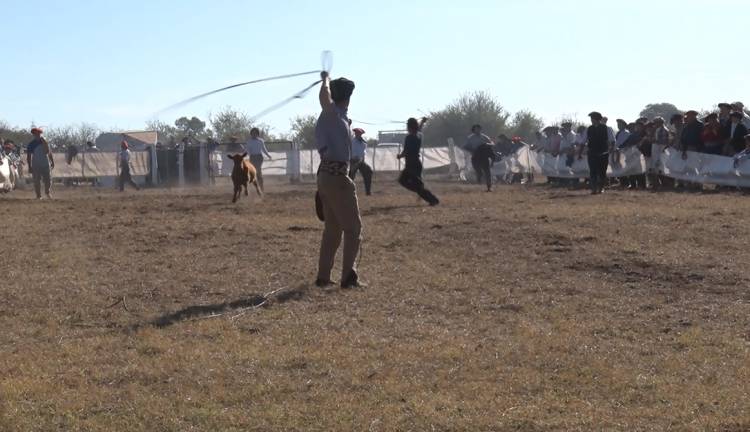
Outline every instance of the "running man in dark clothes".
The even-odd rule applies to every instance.
[[[428,119],[424,118],[419,122],[414,118],[409,118],[407,122],[408,135],[405,139],[404,149],[397,157],[400,159],[405,157],[405,168],[401,173],[398,180],[401,185],[407,189],[416,193],[431,206],[439,204],[438,198],[425,188],[424,184],[421,177],[423,167],[420,159],[420,155],[422,139],[421,128]]]

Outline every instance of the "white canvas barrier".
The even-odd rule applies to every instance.
[[[72,160],[70,164],[66,164],[66,155],[63,153],[53,153],[53,158],[55,162],[55,168],[50,172],[53,178],[109,177],[112,176],[119,176],[117,165],[118,152],[92,152],[91,153],[79,154]],[[149,161],[150,155],[149,151],[131,151],[131,175],[136,176],[149,175]],[[29,171],[25,169],[27,177],[31,177]]]
[[[512,173],[531,173],[548,177],[567,178],[589,178],[588,160],[585,156],[579,160],[577,156],[572,159],[572,163],[568,166],[569,161],[567,155],[554,156],[548,153],[532,151],[525,146],[512,155],[505,157],[493,166],[493,175],[503,176]],[[647,173],[650,162],[646,159],[637,148],[628,148],[610,156],[610,163],[606,174],[611,177],[623,177]]]
[[[647,158],[637,148],[631,147],[611,155],[607,176],[612,177],[624,177],[652,172],[658,172],[676,179],[711,184],[750,187],[750,161],[744,162],[735,170],[732,157],[718,156],[689,152],[686,160],[682,160],[682,153],[673,149],[653,146],[653,157]],[[513,155],[507,156],[493,166],[492,171],[494,175],[503,177],[510,174],[526,173],[559,178],[588,178],[589,174],[587,159],[574,157],[569,167],[566,155],[554,156],[547,153],[533,151],[525,145]],[[301,175],[314,175],[320,162],[320,158],[316,150],[291,150],[284,152],[271,152],[273,159],[264,161],[263,174],[286,176],[297,179]],[[423,147],[422,152],[424,169],[429,169],[456,166],[461,180],[473,179],[470,153],[456,147]],[[396,159],[401,147],[393,146],[368,148],[367,161],[376,172],[395,172],[403,169],[403,161]],[[221,159],[222,154],[216,154],[213,159],[218,167],[222,165],[229,168],[228,173],[219,168],[220,175],[229,175],[231,171],[230,161]],[[142,160],[147,164],[147,153]]]
[[[750,160],[742,161],[736,169],[734,165],[734,160],[730,157],[687,152],[687,159],[683,159],[680,151],[668,148],[661,155],[661,164],[664,175],[680,180],[700,183],[742,187],[750,187]]]
[[[653,172],[680,180],[698,183],[743,187],[750,187],[750,160],[744,161],[735,169],[733,158],[692,152],[687,152],[687,158],[683,159],[681,150],[654,145],[651,158],[645,158],[637,148],[629,148],[610,156],[610,162],[607,174],[610,177],[623,177]],[[587,162],[585,157],[581,160],[575,159],[570,167],[566,166],[566,156],[555,157],[549,154],[532,151],[527,147],[523,147],[514,154],[495,164],[492,173],[498,176],[519,173],[532,173],[550,177],[569,178],[587,178],[589,174]],[[472,172],[470,163],[464,166],[467,172]]]
[[[315,175],[320,162],[320,156],[316,150],[291,150],[283,152],[271,152],[272,160],[265,159],[262,167],[264,175],[273,175],[286,176],[297,179],[301,175]],[[395,146],[368,148],[366,159],[375,172],[400,171],[403,167],[403,161],[397,158],[401,148]],[[447,167],[451,165],[451,156],[448,146],[439,148],[424,148],[422,151],[423,165],[425,169]],[[215,173],[221,176],[231,176],[232,163],[223,153],[214,152],[210,158]]]

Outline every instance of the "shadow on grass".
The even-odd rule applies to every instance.
[[[205,305],[199,305],[189,306],[172,313],[167,314],[154,319],[149,323],[153,326],[159,328],[165,328],[179,323],[184,321],[217,315],[239,310],[263,306],[272,300],[279,303],[283,303],[293,300],[299,300],[305,297],[308,287],[303,285],[296,288],[290,289],[286,289],[276,292],[272,295],[257,295],[232,301]]]
[[[361,216],[369,216],[383,214],[388,214],[399,210],[406,209],[410,209],[422,207],[426,207],[425,203],[424,206],[420,200],[420,203],[416,205],[396,205],[388,206],[372,207],[367,210],[361,211]]]
[[[204,305],[189,306],[172,313],[161,316],[151,321],[151,325],[160,328],[168,327],[183,321],[208,316],[225,313],[234,310],[259,306],[265,302],[266,298],[259,295],[228,302]]]

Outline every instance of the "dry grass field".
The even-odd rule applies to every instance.
[[[312,286],[322,225],[313,216],[312,185],[268,185],[265,199],[251,196],[232,206],[230,187],[189,190],[108,191],[57,189],[55,200],[35,202],[28,190],[0,197],[2,283],[0,287],[0,431],[750,431],[750,197],[744,195],[614,192],[593,198],[584,191],[504,185],[488,195],[477,186],[427,181],[444,203],[434,209],[416,202],[415,196],[382,179],[372,197],[360,197],[365,239],[359,273],[370,287],[356,290],[320,289]]]

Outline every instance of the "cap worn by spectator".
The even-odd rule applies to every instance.
[[[724,102],[723,102],[716,105],[720,108],[727,108],[731,109],[732,107],[732,105],[728,103]]]
[[[30,132],[33,134],[42,134],[43,132],[43,130],[41,128],[37,127],[33,127]]]
[[[589,114],[588,116],[593,119],[602,120],[603,118],[602,114],[598,112],[594,111],[590,113]]]
[[[356,134],[362,135],[366,133],[365,132],[362,128],[354,128],[352,131]]]
[[[691,116],[689,117],[694,117],[698,116],[699,113],[697,111],[693,110],[689,110],[684,114],[686,117]]]

